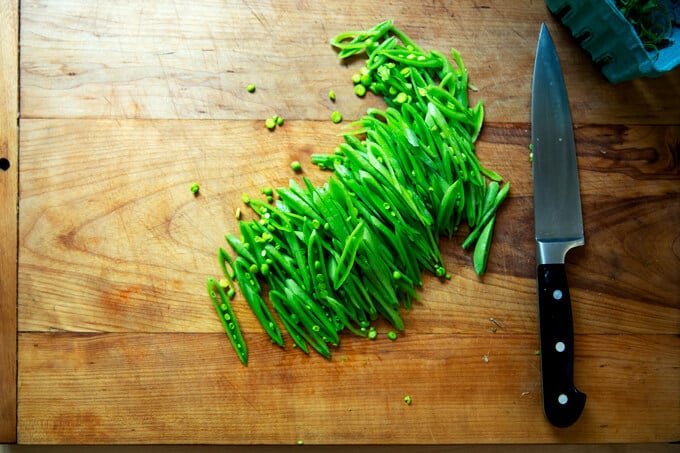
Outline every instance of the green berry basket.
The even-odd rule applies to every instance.
[[[680,63],[680,0],[658,0],[659,8],[664,8],[663,13],[652,20],[664,21],[666,31],[659,45],[646,45],[637,30],[612,0],[545,0],[549,9],[570,31],[581,47],[586,50],[607,79],[612,83],[616,83],[642,77],[656,77],[671,70]],[[630,0],[624,3],[631,4],[636,0]]]

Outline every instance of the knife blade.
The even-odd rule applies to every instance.
[[[531,112],[532,134],[534,209],[541,364],[544,413],[549,422],[558,427],[569,427],[579,418],[585,406],[586,396],[574,386],[574,339],[571,303],[565,268],[565,256],[569,250],[585,243],[584,236],[579,183],[573,128],[567,93],[559,60],[554,44],[546,25],[542,23],[537,46],[532,86],[532,108]]]

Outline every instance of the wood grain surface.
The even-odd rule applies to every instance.
[[[172,443],[189,444],[410,444],[666,442],[680,440],[680,123],[680,74],[677,70],[657,79],[610,85],[541,1],[353,2],[148,1],[144,3],[28,0],[21,6],[21,88],[18,301],[18,442],[28,444]],[[329,177],[309,163],[310,154],[334,150],[343,126],[330,123],[330,112],[340,109],[349,121],[382,101],[354,97],[350,78],[363,62],[340,63],[327,41],[338,32],[369,27],[387,18],[393,20],[425,48],[460,51],[488,116],[476,149],[481,161],[512,183],[511,194],[499,213],[487,274],[481,279],[472,272],[471,254],[460,247],[464,232],[440,244],[453,278],[445,283],[425,275],[421,301],[405,314],[406,334],[393,343],[383,335],[373,342],[344,335],[331,361],[292,349],[289,338],[285,350],[270,344],[239,294],[234,304],[251,352],[249,367],[240,366],[205,293],[205,277],[219,275],[216,251],[237,225],[234,215],[244,193],[257,194],[262,186],[284,187],[294,175],[288,164],[301,160],[305,175],[319,185]],[[539,26],[544,20],[552,31],[563,65],[575,123],[586,244],[567,255],[576,337],[576,383],[589,397],[584,416],[571,429],[553,429],[542,415],[535,284],[529,111],[531,75]],[[270,133],[262,122],[276,112],[286,119],[285,125]],[[201,195],[194,197],[188,187],[198,181]],[[326,97],[331,88],[339,95],[335,104]],[[258,87],[254,94],[244,90],[252,82]]]
[[[325,120],[333,110],[326,96],[330,88],[336,91],[346,118],[356,118],[366,111],[367,102],[350,102],[354,97],[348,78],[356,68],[340,64],[328,41],[339,32],[370,27],[390,18],[424,48],[448,53],[452,47],[459,50],[469,71],[471,82],[479,89],[489,121],[529,123],[530,114],[530,88],[538,30],[542,21],[548,21],[560,54],[575,122],[626,124],[630,123],[677,124],[676,97],[680,84],[674,73],[653,81],[639,80],[616,86],[608,84],[585,53],[576,47],[567,29],[556,25],[542,1],[516,0],[427,2],[421,5],[396,0],[385,2],[284,0],[273,2],[238,0],[114,2],[105,5],[77,0],[49,1],[30,0],[22,3],[22,118],[50,118],[265,119],[275,111],[288,119]],[[258,96],[251,96],[244,88],[252,82],[258,87]]]
[[[0,5],[0,443],[16,442],[17,428],[17,256],[18,146],[17,120],[18,116],[18,28],[19,20],[17,2],[1,0]]]
[[[677,435],[676,413],[680,392],[677,385],[677,353],[680,343],[676,335],[576,335],[576,378],[591,399],[581,420],[569,430],[556,430],[543,421],[539,358],[534,353],[538,343],[534,335],[492,334],[480,329],[480,334],[423,333],[410,330],[395,343],[384,337],[367,347],[365,340],[344,337],[334,361],[272,346],[263,335],[248,335],[252,353],[248,369],[227,358],[235,354],[222,334],[101,333],[21,334],[21,390],[30,400],[20,406],[20,437],[31,431],[31,443],[72,443],[80,438],[97,443],[138,443],[142,441],[179,443],[294,444],[372,444],[405,443],[413,444],[594,443],[625,436],[628,442],[665,442]],[[404,395],[412,396],[412,405],[404,404]],[[633,365],[639,373],[628,371]]]

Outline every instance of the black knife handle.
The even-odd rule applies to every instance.
[[[573,379],[574,361],[574,345],[573,322],[569,292],[564,264],[543,264],[537,266],[537,275],[542,376],[543,395],[545,416],[556,427],[569,427],[580,417],[585,405],[586,395],[575,388]]]

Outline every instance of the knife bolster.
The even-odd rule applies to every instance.
[[[549,264],[564,264],[566,253],[573,248],[584,245],[584,238],[575,238],[573,239],[545,240],[536,239],[536,251],[537,263],[538,265]]]

